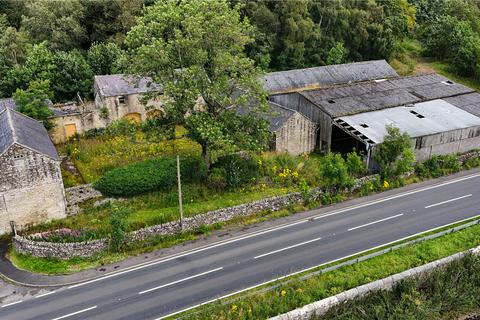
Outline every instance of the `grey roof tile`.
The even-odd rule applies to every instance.
[[[0,112],[4,110],[6,108],[10,108],[14,110],[18,109],[16,104],[12,98],[2,98],[4,99],[0,99]]]
[[[31,118],[9,108],[6,108],[0,112],[0,155],[13,144],[17,143],[57,160],[59,159],[58,154],[43,124]]]
[[[269,101],[269,111],[262,111],[254,109],[247,107],[236,107],[237,114],[241,115],[252,114],[252,113],[269,121],[270,124],[269,129],[270,131],[274,132],[281,128],[296,112],[296,111],[290,109],[273,102]]]
[[[101,94],[106,97],[133,94],[144,93],[161,90],[161,86],[157,84],[149,77],[144,77],[138,78],[134,76],[125,75],[121,74],[117,74],[113,75],[98,75],[94,77],[95,86],[99,89]]]

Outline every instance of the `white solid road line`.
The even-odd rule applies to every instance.
[[[97,306],[93,306],[93,307],[88,308],[71,313],[63,316],[52,319],[53,320],[57,320],[64,319],[68,317],[72,316],[88,311],[92,310],[96,308],[97,308]]]
[[[290,249],[300,246],[310,243],[320,240],[322,239],[320,237],[311,240],[300,243],[290,246],[280,249],[267,253],[254,257],[254,259],[256,259],[270,255],[280,252]]]
[[[473,196],[471,195],[473,194],[469,194],[467,195],[466,195],[452,199],[444,201],[434,204],[426,206],[425,209],[426,209],[434,207],[445,204],[451,202],[466,198]]]
[[[427,233],[440,229],[476,218],[480,218],[480,214],[472,217],[461,220],[434,228],[421,232],[399,239],[383,244],[358,252],[336,259],[327,262],[308,268],[285,275],[275,279],[269,280],[259,284],[219,297],[198,304],[160,317],[153,320],[160,320],[171,317],[196,308],[201,306],[233,296],[244,292],[250,290],[293,276],[299,274],[321,267],[325,265],[337,262],[355,256],[380,248],[390,245]]]
[[[319,216],[314,218],[314,220],[320,219],[341,213],[361,208],[380,203],[399,198],[413,194],[433,189],[447,185],[478,177],[480,176],[480,174],[475,174],[453,180],[449,181],[439,184],[402,193],[396,195],[365,203],[339,210],[327,214],[323,214]]]
[[[219,267],[221,268],[218,268],[208,271],[192,276],[182,279],[169,283],[159,286],[143,291],[139,292],[140,295],[146,293],[153,291],[170,286],[183,282],[208,274],[218,271],[219,271],[223,269],[223,267]]]
[[[0,307],[3,308],[17,304],[22,302],[22,300],[18,300],[20,301],[16,301],[2,306]]]
[[[56,292],[57,291],[51,291],[49,292],[48,292],[35,296],[35,298],[40,298],[46,296],[47,296]]]
[[[232,243],[260,235],[287,228],[303,223],[309,222],[312,218],[314,220],[341,213],[383,202],[416,193],[436,188],[474,178],[480,177],[479,173],[474,174],[451,180],[435,185],[417,189],[403,193],[373,201],[368,202],[358,205],[353,206],[328,213],[327,214],[323,213],[315,217],[311,217],[291,223],[287,223],[283,225],[267,229],[243,236],[241,236],[210,245],[208,245],[166,258],[160,258],[157,260],[138,265],[138,266],[115,272],[115,271],[102,277],[69,286],[69,289],[81,286],[117,276],[169,261],[179,258],[214,248]]]
[[[403,216],[403,212],[402,214],[398,214],[394,216],[389,217],[375,221],[362,225],[354,227],[347,229],[347,231],[350,231],[354,230],[368,226],[382,222],[392,219],[402,216]]]

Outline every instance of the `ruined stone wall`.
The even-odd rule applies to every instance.
[[[315,146],[316,130],[316,126],[314,123],[298,113],[296,113],[275,133],[276,143],[276,151],[281,152],[286,151],[293,155],[298,155],[310,153],[314,150]]]
[[[48,157],[21,146],[15,144],[0,157],[0,166],[2,170],[0,177],[0,234],[5,233],[10,231],[9,221],[15,221],[20,228],[53,219],[61,218],[65,216],[65,210],[64,189],[61,175],[59,162]]]

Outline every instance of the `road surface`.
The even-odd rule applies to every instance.
[[[229,295],[270,281],[274,279],[340,259],[420,233],[480,215],[480,173],[435,185],[410,191],[310,218],[230,240],[101,278],[61,289],[23,301],[0,306],[0,319],[16,320],[25,319],[45,320],[76,319],[108,320],[119,319],[160,319],[217,298]]]

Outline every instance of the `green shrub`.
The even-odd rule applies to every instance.
[[[151,159],[136,163],[109,171],[96,182],[94,183],[94,187],[105,195],[110,196],[130,196],[143,194],[154,191],[160,190],[164,190],[175,185],[177,181],[176,158],[159,158],[157,159]],[[181,173],[183,182],[197,181],[205,177],[205,167],[201,159],[192,157],[181,158]]]
[[[119,252],[125,243],[125,235],[128,226],[127,219],[130,212],[128,208],[121,206],[113,206],[112,211],[109,222],[111,227],[110,240],[110,249],[114,252]]]
[[[226,184],[228,188],[236,188],[240,186],[249,182],[256,181],[259,176],[259,167],[257,162],[253,159],[247,156],[243,156],[236,154],[225,156],[218,159],[218,161],[214,164],[213,168],[223,169],[225,173]],[[222,171],[219,170],[215,172],[218,176]]]
[[[459,171],[461,169],[461,165],[456,155],[452,154],[453,155],[434,155],[423,163],[416,165],[415,170],[417,175],[423,178],[434,178]]]
[[[105,134],[112,137],[115,136],[127,136],[134,137],[137,131],[138,127],[138,125],[133,122],[126,119],[122,119],[114,121],[105,128]]]
[[[222,168],[213,168],[208,176],[208,178],[207,183],[210,188],[217,190],[221,190],[227,187],[226,169]]]

